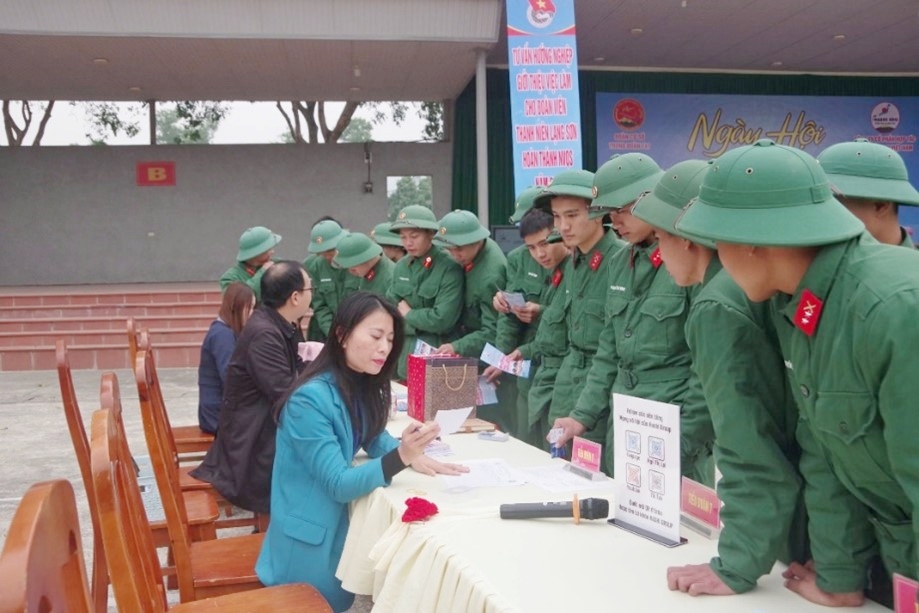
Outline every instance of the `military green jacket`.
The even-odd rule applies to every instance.
[[[624,249],[617,254],[610,266],[605,291],[605,324],[595,336],[597,348],[583,391],[572,401],[574,405],[570,415],[589,429],[609,413],[611,405],[611,391],[668,403],[681,404],[688,388],[691,358],[685,340],[684,328],[690,301],[690,290],[677,286],[661,264],[656,245]],[[611,451],[606,456],[612,461]]]
[[[304,260],[304,265],[312,281],[313,291],[311,306],[314,312],[313,319],[324,337],[328,336],[333,318],[344,295],[345,284],[347,277],[352,275],[344,269],[337,268],[331,265],[324,257],[318,256]]]
[[[526,245],[520,245],[507,254],[507,275],[506,286],[501,288],[510,293],[519,292],[523,294],[526,301],[538,303],[543,306],[543,312],[549,303],[544,296],[549,290],[551,273],[542,268],[531,256]],[[521,321],[512,313],[498,313],[496,347],[504,353],[509,353],[518,347],[533,340],[536,334],[539,320],[529,324]]]
[[[398,376],[404,380],[407,375],[407,357],[414,349],[415,341],[419,338],[436,347],[455,338],[456,327],[463,307],[464,277],[462,269],[451,257],[437,246],[433,246],[428,253],[420,257],[406,256],[396,263],[388,297],[395,305],[404,299],[412,309],[405,317],[406,337],[399,363]]]
[[[243,262],[237,262],[234,266],[228,269],[221,277],[219,281],[221,291],[225,291],[228,285],[233,282],[241,282],[246,284],[254,291],[257,302],[261,302],[260,295],[260,285],[261,279],[266,269],[260,267],[255,269]]]
[[[914,244],[910,235],[905,229],[901,227],[901,241],[900,246],[906,247],[910,248],[915,249],[915,244]]]
[[[497,289],[505,286],[507,261],[499,246],[490,238],[486,238],[483,246],[472,262],[465,267],[464,304],[457,333],[459,337],[452,341],[453,348],[457,354],[467,357],[479,357],[486,343],[495,343],[498,312],[493,307],[493,297]]]
[[[718,484],[718,494],[724,504],[721,514],[723,528],[718,541],[718,557],[712,558],[711,567],[731,589],[740,594],[753,589],[759,577],[770,572],[776,560],[785,553],[790,527],[799,509],[802,481],[797,468],[800,451],[794,436],[799,414],[784,371],[784,365],[767,303],[752,304],[714,258],[706,273],[704,282],[691,304],[685,328],[686,340],[692,355],[692,383],[684,405],[702,406],[706,414],[697,416],[699,420],[709,416],[714,430],[715,453],[722,478]],[[698,391],[705,395],[700,399],[695,397]]]
[[[549,416],[550,424],[555,418],[568,416],[585,383],[587,374],[598,347],[598,340],[605,326],[604,309],[609,271],[617,253],[622,250],[623,244],[610,230],[586,255],[577,249],[564,268],[562,285],[564,292],[562,308],[564,312],[563,321],[567,336],[568,351],[563,360],[556,378]],[[584,436],[602,443],[605,435],[606,416],[609,412],[607,407],[606,413],[597,417]],[[557,312],[545,317],[547,325],[555,324]],[[599,426],[593,433],[593,426]]]
[[[349,273],[346,278],[342,299],[357,291],[368,291],[373,292],[385,297],[389,291],[392,281],[393,274],[396,264],[391,260],[383,255],[375,266],[365,276],[359,277]]]
[[[865,565],[878,546],[887,570],[917,578],[916,538],[919,533],[919,485],[919,413],[914,409],[919,392],[916,357],[919,335],[916,316],[919,311],[919,253],[898,247],[879,245],[866,232],[857,238],[823,247],[815,257],[794,295],[779,294],[771,300],[772,312],[792,389],[800,409],[799,441],[804,452],[799,466],[806,483],[805,495],[810,521],[810,539],[820,588],[833,592],[857,590],[865,585]]]

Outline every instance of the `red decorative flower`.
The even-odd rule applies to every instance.
[[[596,271],[599,267],[603,259],[603,253],[599,251],[595,251],[590,259],[589,266],[592,271]]]
[[[402,516],[402,521],[408,523],[418,521],[424,521],[438,512],[437,506],[433,503],[425,499],[417,497],[413,497],[406,500],[407,507]]]
[[[557,268],[554,272],[551,280],[553,287],[558,287],[562,280],[563,274],[561,268]]]
[[[431,256],[427,256],[423,261],[423,267],[426,269],[430,269],[433,263],[433,259]]]

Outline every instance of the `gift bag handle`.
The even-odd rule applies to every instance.
[[[464,370],[463,373],[463,377],[460,383],[457,387],[454,387],[449,384],[448,373],[446,365],[442,365],[445,375],[445,384],[450,390],[455,392],[461,390],[464,386],[467,374],[467,370],[468,364],[463,365]]]

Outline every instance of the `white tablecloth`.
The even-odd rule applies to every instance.
[[[533,485],[476,489],[460,493],[447,492],[443,481],[407,470],[396,476],[391,487],[381,488],[352,504],[351,525],[337,574],[348,591],[374,596],[374,612],[518,612],[601,611],[622,610],[635,612],[668,611],[719,613],[790,613],[827,610],[812,604],[783,588],[781,563],[750,593],[738,596],[693,598],[667,589],[665,571],[668,566],[707,562],[716,552],[716,543],[683,528],[688,544],[671,550],[609,525],[604,521],[582,521],[580,525],[558,519],[508,521],[498,517],[500,503],[567,500],[569,496],[553,494]],[[446,461],[502,457],[515,467],[534,466],[554,462],[544,452],[513,439],[503,443],[480,440],[473,434],[460,434],[443,437],[457,454]],[[425,523],[404,524],[401,519],[407,497],[422,496],[438,505],[440,512]],[[580,492],[581,497],[613,498],[613,488]],[[399,434],[408,421],[403,415],[390,423],[392,433]],[[867,612],[887,610],[871,602],[859,610]]]

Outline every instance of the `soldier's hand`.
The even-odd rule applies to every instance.
[[[508,360],[517,361],[524,359],[520,350],[519,349],[515,349],[507,355]]]
[[[400,314],[404,317],[413,309],[411,307],[404,299],[399,301],[397,308]]]
[[[510,308],[508,304],[500,291],[494,295],[492,304],[496,311],[500,312],[505,314],[510,312]]]
[[[435,351],[435,353],[442,354],[451,354],[456,355],[452,343],[446,343],[439,346]]]
[[[489,382],[498,383],[497,380],[501,375],[503,371],[494,366],[489,366],[483,371],[482,376]]]
[[[562,447],[575,436],[580,436],[586,431],[586,427],[576,420],[570,417],[565,417],[554,420],[553,428],[563,428],[563,433],[554,444],[557,447]]]
[[[667,572],[667,578],[668,588],[673,591],[677,590],[688,593],[691,597],[705,594],[714,595],[732,595],[737,593],[726,585],[723,581],[711,568],[709,564],[698,564],[675,567],[668,567]]]
[[[271,267],[274,263],[274,261],[273,260],[269,258],[266,262],[262,264],[261,269],[266,270]]]
[[[862,605],[865,599],[862,591],[835,593],[826,592],[817,586],[816,580],[817,576],[810,563],[803,565],[793,561],[783,575],[785,582],[785,587],[810,601],[823,606],[834,607],[857,607]]]
[[[511,309],[514,314],[524,323],[531,323],[538,318],[542,308],[540,304],[533,302],[526,302],[525,306]]]

